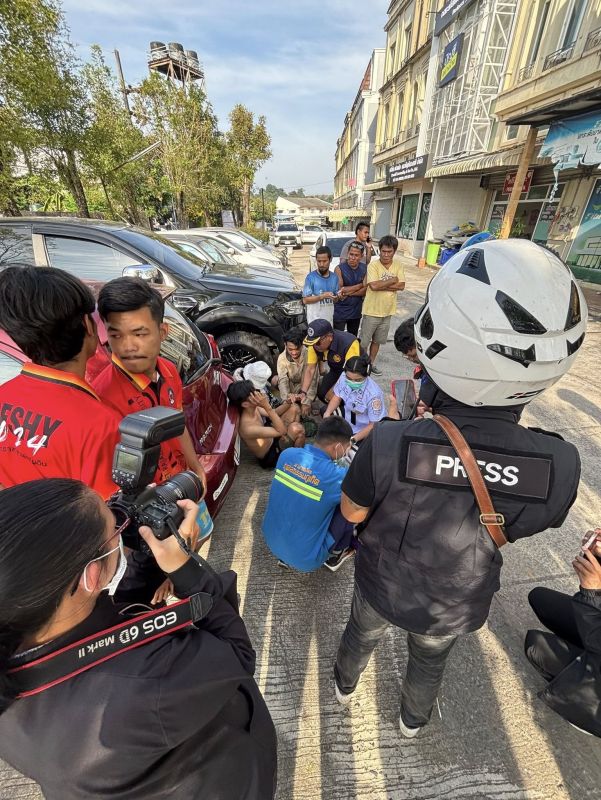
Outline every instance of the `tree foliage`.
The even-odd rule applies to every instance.
[[[230,128],[227,135],[227,142],[235,167],[238,184],[242,194],[243,224],[248,226],[250,219],[250,203],[251,191],[255,175],[258,170],[272,155],[270,148],[271,140],[266,127],[266,120],[264,116],[259,116],[255,124],[253,113],[241,104],[237,104],[229,114]]]

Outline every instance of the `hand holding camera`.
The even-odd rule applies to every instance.
[[[157,539],[150,527],[143,525],[139,529],[139,533],[156,559],[158,566],[167,574],[174,572],[185,564],[189,558],[189,554],[182,550],[176,538],[172,536],[162,539]],[[183,539],[187,541],[191,549],[195,549],[199,529],[196,520],[198,513],[198,505],[191,500],[185,499],[177,501],[177,505],[184,513],[184,518],[179,527],[179,532]]]

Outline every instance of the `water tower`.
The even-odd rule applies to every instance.
[[[170,42],[166,44],[162,42],[152,41],[150,45],[148,65],[150,70],[158,72],[164,75],[170,80],[181,84],[184,90],[194,82],[200,81],[200,88],[204,89],[204,72],[196,51],[192,50],[184,50],[183,44],[176,42]]]

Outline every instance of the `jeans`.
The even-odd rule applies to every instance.
[[[410,727],[422,727],[428,723],[442,680],[447,658],[457,639],[457,635],[434,636],[407,632],[407,638],[409,658],[401,695],[401,710],[404,723]],[[336,683],[343,693],[350,693],[354,691],[361,675],[368,663],[373,651],[391,624],[373,609],[363,596],[357,583],[355,585],[350,617],[340,643],[334,670]]]
[[[525,641],[525,654],[529,661],[546,680],[550,681],[579,656],[583,654],[583,643],[578,633],[573,611],[571,596],[560,592],[542,587],[537,587],[531,591],[528,598],[531,606],[540,621],[550,632],[534,630],[528,630]]]
[[[348,522],[342,514],[339,506],[337,506],[329,526],[329,532],[335,540],[330,549],[330,553],[337,553],[349,549],[353,540],[354,528],[353,523]]]

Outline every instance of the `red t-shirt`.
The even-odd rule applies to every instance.
[[[159,357],[157,363],[158,381],[153,383],[146,375],[130,373],[114,354],[111,362],[92,382],[93,387],[103,402],[117,411],[122,417],[135,412],[157,406],[163,406],[181,410],[183,406],[183,386],[176,367],[169,360]],[[175,438],[162,443],[159,463],[154,481],[162,482],[187,468],[186,460],[181,448],[179,438]]]
[[[111,409],[104,407],[91,386],[72,373],[29,363],[22,367],[21,375],[0,386],[0,484],[8,487],[34,479],[64,477],[81,480],[106,499],[118,489],[111,477],[114,448],[119,439],[118,428],[120,417]]]

